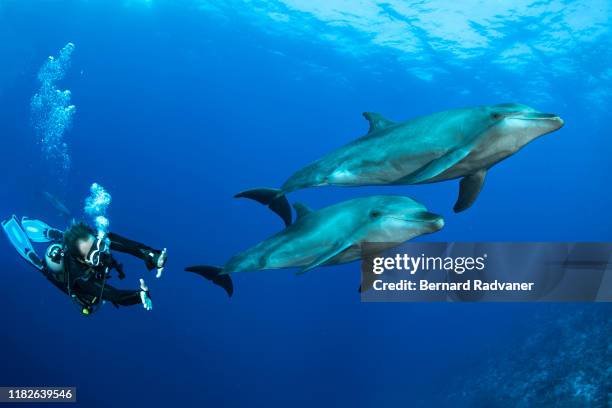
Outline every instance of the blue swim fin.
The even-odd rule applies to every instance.
[[[63,238],[63,233],[59,230],[51,227],[44,222],[39,220],[31,219],[27,217],[22,217],[21,225],[28,237],[32,242],[40,243],[44,243],[57,241],[61,241]]]
[[[27,235],[21,227],[15,215],[13,215],[10,219],[2,222],[2,226],[10,242],[21,256],[27,261],[39,270],[43,270],[43,262],[35,252]]]

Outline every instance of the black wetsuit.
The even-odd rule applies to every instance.
[[[109,278],[111,269],[117,270],[120,280],[124,277],[121,265],[109,254],[101,265],[95,268],[81,262],[67,251],[64,256],[64,272],[54,273],[47,270],[43,271],[46,277],[57,287],[64,292],[77,298],[77,300],[85,306],[93,306],[100,302],[100,299],[108,301],[117,306],[127,306],[141,303],[140,290],[130,290],[118,289],[110,285],[105,281]],[[111,250],[127,253],[145,261],[146,266],[150,270],[156,267],[153,260],[162,252],[142,244],[125,238],[110,232],[107,236],[110,241]]]

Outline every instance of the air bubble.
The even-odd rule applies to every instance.
[[[86,198],[84,212],[92,218],[98,232],[98,237],[104,237],[107,233],[110,222],[106,216],[106,212],[112,200],[111,196],[99,183],[93,183],[90,188],[90,195]]]
[[[32,124],[36,133],[36,140],[40,141],[43,156],[46,161],[53,164],[60,176],[65,176],[69,170],[71,161],[67,144],[64,141],[64,134],[71,126],[76,107],[70,104],[71,94],[69,90],[59,90],[56,83],[64,78],[66,72],[70,65],[71,55],[75,47],[73,43],[69,43],[61,49],[57,58],[50,56],[40,69],[37,76],[40,83],[40,88],[33,96],[31,100],[31,112]]]

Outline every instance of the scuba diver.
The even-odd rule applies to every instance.
[[[2,222],[2,226],[10,241],[21,256],[38,270],[55,286],[68,295],[80,306],[82,314],[91,315],[105,301],[112,303],[115,307],[142,304],[146,310],[152,310],[152,303],[148,288],[141,278],[139,290],[129,290],[117,289],[107,283],[112,270],[116,271],[119,279],[125,279],[125,274],[122,265],[111,255],[111,250],[129,254],[143,260],[148,270],[157,269],[156,278],[160,277],[164,269],[167,258],[167,249],[157,250],[113,233],[97,236],[93,228],[82,222],[77,223],[73,222],[65,232],[51,227],[41,221],[23,217],[20,223],[14,214],[10,219]],[[50,243],[45,253],[44,261],[39,258],[31,243]]]

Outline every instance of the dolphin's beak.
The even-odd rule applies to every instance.
[[[444,224],[444,219],[440,215],[426,211],[415,214],[415,220],[426,223],[431,226],[432,231],[437,231],[443,228]]]
[[[555,130],[560,128],[564,125],[564,121],[556,114],[551,113],[531,112],[524,112],[512,117],[516,119],[539,121],[546,121],[551,127],[555,128]]]

